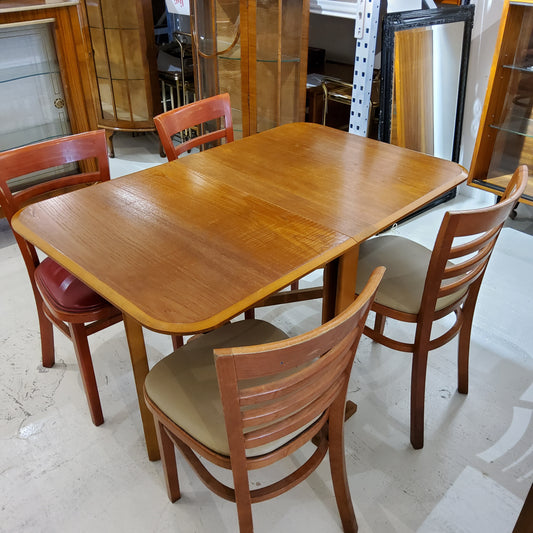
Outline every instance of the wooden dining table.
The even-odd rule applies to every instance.
[[[196,334],[217,327],[319,267],[325,267],[323,321],[346,307],[354,299],[358,245],[466,180],[466,171],[455,163],[312,123],[295,123],[279,127],[167,163],[36,203],[21,210],[12,220],[13,229],[91,287],[123,312],[124,321],[149,459],[159,459],[153,418],[145,406],[142,390],[148,366],[142,327],[168,334]]]

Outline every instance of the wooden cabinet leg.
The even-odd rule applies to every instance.
[[[113,142],[112,138],[115,132],[112,130],[106,129],[105,131],[107,144],[108,148],[108,155],[111,159],[115,157]]]

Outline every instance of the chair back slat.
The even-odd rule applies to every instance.
[[[277,418],[282,418],[286,417],[310,404],[316,396],[323,394],[331,384],[342,378],[342,373],[346,368],[347,360],[350,356],[351,343],[343,343],[342,351],[336,347],[314,363],[288,377],[271,381],[265,386],[254,387],[255,394],[251,393],[252,388],[241,389],[241,395],[247,398],[246,402],[240,402],[242,406],[247,405],[242,415],[243,427],[254,426],[271,422]],[[253,397],[254,403],[250,402]]]
[[[338,380],[319,395],[315,395],[314,401],[303,408],[295,411],[291,416],[283,419],[279,419],[275,422],[245,433],[244,436],[245,448],[249,449],[268,444],[277,441],[302,429],[306,429],[319,419],[328,409],[343,388],[344,384],[342,380]]]
[[[479,263],[484,261],[488,255],[492,252],[496,238],[483,248],[469,254],[466,252],[462,257],[465,257],[464,261],[460,262],[455,262],[450,266],[449,264],[444,270],[443,275],[443,279],[455,278],[456,277],[469,272],[473,270]],[[456,259],[460,257],[456,253],[455,255]]]
[[[505,222],[525,188],[528,177],[528,166],[522,165],[515,172],[508,186],[508,190],[501,201],[490,207],[468,211],[449,212],[445,214],[433,250],[428,270],[420,311],[433,313],[440,298],[456,294],[460,300],[472,284],[481,282],[498,237]]]
[[[328,372],[337,370],[334,365],[342,367],[344,360],[342,359],[350,345],[351,338],[347,336],[343,341],[326,353],[311,359],[317,363],[313,365],[306,363],[297,368],[300,372],[296,372],[294,368],[288,369],[279,369],[276,374],[277,378],[275,382],[264,382],[264,378],[260,380],[260,384],[253,386],[245,386],[246,381],[240,381],[243,385],[240,391],[240,402],[241,406],[247,406],[261,402],[267,402],[279,397],[281,389],[287,395],[300,392],[308,383],[311,383],[323,376]],[[357,336],[358,328],[353,332],[353,336]],[[270,353],[275,356],[275,351]],[[339,354],[340,351],[344,352]]]
[[[243,453],[247,449],[274,442],[293,433],[300,433],[320,419],[333,403],[341,394],[345,394],[353,360],[366,318],[384,270],[381,266],[375,270],[366,286],[355,302],[331,321],[308,333],[282,341],[258,346],[219,349],[215,350],[215,361],[221,397],[228,430],[230,453]]]
[[[462,242],[450,249],[449,258],[452,260],[456,258],[463,257],[473,252],[487,248],[497,237],[499,233],[499,226],[497,226],[488,231],[484,232],[481,236],[465,243]]]
[[[228,93],[222,94],[196,101],[186,105],[173,109],[154,117],[154,123],[158,132],[163,148],[169,161],[177,159],[181,154],[194,148],[223,138],[228,142],[232,142],[234,138],[230,98]],[[176,135],[192,128],[200,129],[198,135],[175,145],[172,138]],[[212,124],[216,120],[216,130],[212,130]],[[204,128],[208,128],[208,132],[203,132]],[[210,126],[205,126],[208,122]]]

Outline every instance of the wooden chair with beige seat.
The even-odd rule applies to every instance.
[[[122,320],[122,313],[50,258],[40,259],[34,246],[14,232],[28,272],[36,302],[40,329],[43,367],[53,367],[55,360],[53,324],[73,342],[93,424],[100,425],[104,420],[87,336]],[[9,223],[16,212],[26,205],[74,188],[109,180],[109,167],[105,134],[103,129],[51,140],[7,151],[0,153],[0,204]],[[10,188],[10,180],[35,172],[89,159],[98,162],[98,170],[79,173],[54,179],[14,192]]]
[[[458,391],[467,395],[470,338],[474,312],[479,291],[487,265],[503,225],[526,186],[528,177],[528,168],[524,165],[516,170],[500,202],[490,207],[467,211],[447,212],[444,217],[432,251],[417,243],[403,237],[391,235],[378,236],[363,243],[360,247],[357,278],[357,292],[362,289],[363,281],[376,265],[384,265],[387,270],[377,293],[372,309],[376,314],[374,327],[365,327],[364,333],[374,340],[392,349],[413,354],[411,384],[411,443],[415,449],[423,448],[424,438],[424,419],[425,387],[428,353],[448,342],[458,334]],[[403,342],[387,336],[384,331],[386,317],[397,320],[416,324],[413,343]],[[455,312],[455,321],[448,330],[435,338],[431,336],[433,323]]]
[[[344,532],[356,532],[357,525],[351,500],[345,465],[343,432],[347,387],[356,350],[368,312],[384,270],[379,267],[371,276],[360,296],[344,311],[332,320],[305,334],[290,338],[272,324],[258,320],[248,320],[227,324],[190,342],[156,364],[145,380],[145,400],[154,415],[169,499],[174,502],[181,497],[173,445],[177,446],[208,488],[221,497],[236,502],[241,533],[253,531],[251,504],[272,498],[294,487],[315,470],[328,450],[334,490]],[[282,479],[259,489],[250,489],[248,471],[272,465],[312,440],[317,447],[303,465]],[[198,455],[218,466],[232,470],[234,489],[224,485],[213,476],[201,462]]]

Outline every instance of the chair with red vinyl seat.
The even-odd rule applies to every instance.
[[[43,367],[53,367],[55,360],[53,324],[70,339],[73,343],[92,420],[95,425],[101,425],[104,420],[87,336],[123,320],[121,312],[49,257],[40,259],[34,246],[14,232],[15,237],[23,257],[30,279],[36,303],[39,321]],[[9,223],[16,211],[29,204],[74,189],[110,179],[105,134],[102,129],[54,139],[0,153],[0,205]],[[87,160],[97,161],[98,170],[78,170],[76,174],[49,180],[17,191],[10,190],[10,180],[38,171]],[[85,163],[85,168],[95,168],[93,163]]]

